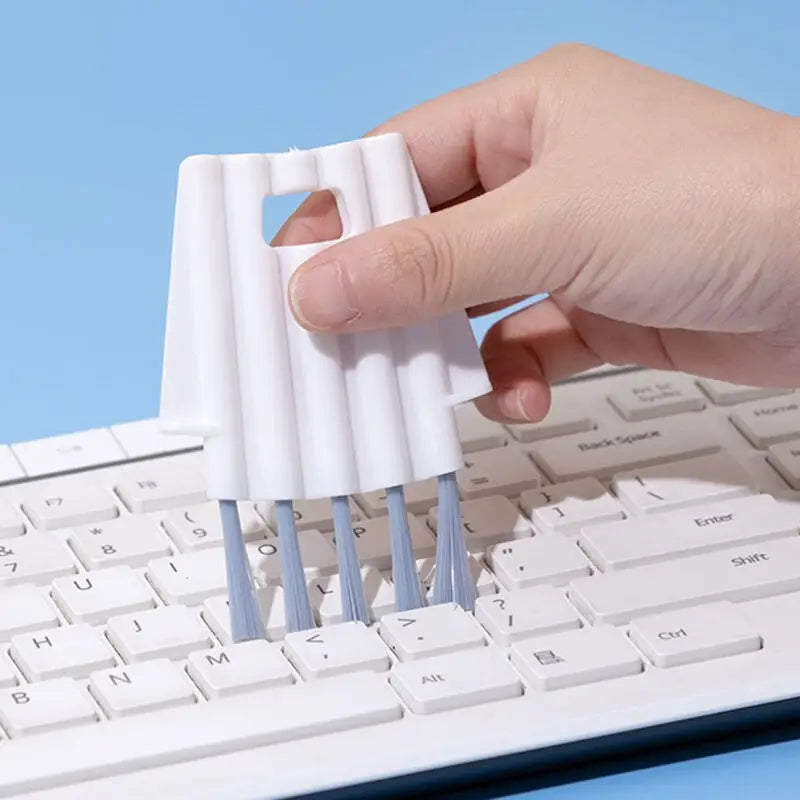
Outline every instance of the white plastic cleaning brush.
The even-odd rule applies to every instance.
[[[283,583],[290,630],[313,626],[290,500],[333,498],[345,615],[366,620],[368,612],[344,497],[389,488],[393,565],[400,606],[417,607],[423,602],[416,588],[400,486],[440,476],[445,507],[440,509],[440,549],[448,567],[438,572],[441,596],[452,596],[471,608],[455,484],[449,476],[464,465],[455,422],[455,406],[492,390],[466,315],[462,312],[392,330],[335,335],[308,332],[298,324],[287,307],[288,282],[297,267],[331,243],[272,247],[263,238],[263,201],[266,196],[327,190],[335,197],[344,238],[429,211],[425,197],[401,135],[387,134],[325,147],[272,154],[200,155],[188,158],[180,166],[175,217],[160,418],[162,431],[203,436],[208,498],[216,500],[276,500]],[[230,606],[236,615],[247,606],[238,601]]]

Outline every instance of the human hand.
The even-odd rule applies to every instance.
[[[551,297],[501,320],[488,332],[481,350],[495,391],[477,403],[487,416],[510,421],[539,420],[549,408],[549,384],[602,363],[641,365],[760,385],[800,386],[800,124],[795,119],[587,47],[565,44],[489,79],[421,105],[380,126],[371,133],[400,132],[405,136],[433,214],[393,224],[332,245],[297,269],[290,286],[290,303],[299,322],[311,330],[355,331],[401,325],[466,307],[475,316],[534,294],[547,291]],[[278,234],[282,244],[331,238],[339,222],[329,195],[314,195]]]

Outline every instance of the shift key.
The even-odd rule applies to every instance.
[[[611,478],[614,473],[636,467],[656,464],[713,453],[720,450],[720,445],[709,430],[708,424],[700,425],[682,416],[645,423],[640,423],[570,435],[539,443],[530,449],[533,459],[553,482],[562,482],[592,476],[602,479]]]
[[[800,590],[800,535],[788,538],[752,544],[616,572],[611,572],[574,580],[570,585],[568,594],[573,603],[594,623],[622,624],[642,615],[721,600],[739,602]]]

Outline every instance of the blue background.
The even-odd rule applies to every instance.
[[[562,40],[584,41],[791,113],[800,114],[800,6],[792,2],[494,2],[415,0],[400,2],[259,2],[243,0],[183,0],[0,2],[0,261],[3,279],[0,318],[0,441],[16,441],[154,415],[157,409],[176,168],[182,157],[194,152],[268,151],[320,145],[354,137],[403,108],[493,73]],[[799,796],[800,744],[765,744],[742,751],[659,766],[628,765],[629,772],[606,777],[566,774],[572,783],[535,792],[537,800],[587,797],[620,798]],[[274,228],[285,208],[274,206]]]

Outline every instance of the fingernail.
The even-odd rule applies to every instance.
[[[496,399],[498,409],[507,419],[521,422],[528,422],[530,420],[525,410],[524,399],[524,388],[515,388],[502,391],[497,394]]]
[[[291,285],[290,299],[294,312],[300,321],[312,328],[319,329],[335,328],[357,319],[361,314],[353,302],[351,289],[346,272],[338,261],[330,261],[318,264],[302,271]]]

